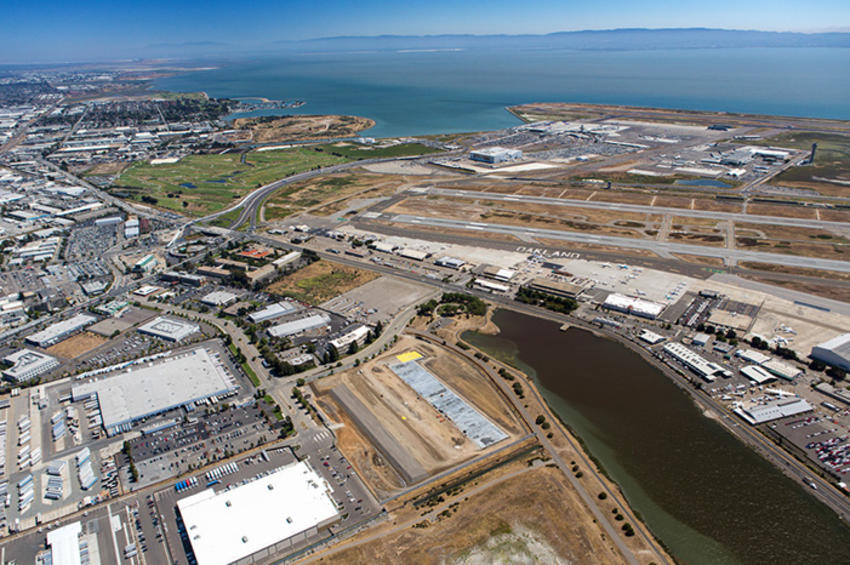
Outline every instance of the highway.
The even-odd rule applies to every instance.
[[[508,194],[438,188],[433,187],[425,190],[426,194],[472,199],[536,204],[597,209],[646,214],[664,214],[682,217],[688,217],[731,221],[756,224],[777,225],[815,229],[839,228],[845,230],[850,230],[850,223],[774,216],[767,216],[692,209],[583,200]]]
[[[740,261],[749,261],[815,269],[823,269],[842,272],[850,272],[850,262],[802,256],[697,245],[681,243],[637,239],[614,236],[567,232],[558,230],[449,219],[424,216],[382,214],[381,220],[403,224],[409,224],[485,233],[499,233],[517,236],[524,239],[539,237],[589,244],[594,244],[645,250],[663,254],[675,253],[720,258],[730,264]]]

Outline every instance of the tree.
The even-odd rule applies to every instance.
[[[831,367],[826,370],[826,374],[832,378],[836,380],[842,380],[846,378],[846,371],[837,367]]]
[[[816,371],[823,371],[826,369],[826,365],[822,361],[815,359],[814,359],[809,363],[808,367],[813,370]]]

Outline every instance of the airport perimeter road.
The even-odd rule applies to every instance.
[[[406,215],[390,215],[384,214],[381,219],[391,222],[461,230],[483,233],[501,233],[528,238],[541,237],[560,240],[645,250],[665,254],[675,253],[720,258],[727,262],[733,264],[739,261],[748,261],[778,264],[789,266],[845,272],[850,272],[850,262],[801,256],[704,246],[699,245],[636,239],[623,237],[566,232],[558,230],[448,219],[433,217]]]
[[[605,331],[575,318],[553,312],[537,307],[519,303],[509,298],[432,279],[406,271],[402,271],[383,265],[353,260],[340,256],[318,251],[320,257],[354,267],[365,269],[417,282],[448,292],[460,292],[475,295],[500,307],[508,308],[529,315],[561,323],[566,323],[596,332],[600,331],[615,338],[626,346],[631,347],[670,378],[699,402],[725,416],[722,421],[727,429],[747,444],[756,447],[766,459],[795,479],[814,496],[826,504],[850,523],[850,500],[792,456],[765,439],[758,430],[738,425],[729,411],[721,404],[702,391],[685,384],[684,379],[658,359],[622,336]],[[273,247],[291,247],[271,238],[240,232],[232,232],[234,236],[255,240]],[[806,485],[806,480],[810,476],[820,487],[815,491]],[[389,328],[382,335],[387,337],[391,334]]]
[[[836,228],[850,229],[850,223],[798,218],[794,218],[713,211],[607,202],[507,194],[437,188],[429,188],[424,192],[432,195],[458,197],[471,199],[538,204],[558,206],[599,209],[646,214],[667,214],[676,216],[723,220],[747,223],[790,226],[815,229]]]

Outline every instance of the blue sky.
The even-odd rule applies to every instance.
[[[789,31],[850,31],[850,0],[770,0],[698,0],[654,0],[638,1],[616,0],[512,0],[428,0],[411,3],[400,0],[321,1],[261,0],[251,2],[208,0],[183,1],[143,0],[131,1],[55,0],[31,1],[5,0],[0,8],[5,26],[0,38],[0,62],[11,63],[99,60],[150,56],[170,49],[161,45],[211,41],[224,43],[238,51],[259,49],[276,40],[348,35],[470,33],[541,33],[585,29],[607,29],[625,27],[709,27]]]

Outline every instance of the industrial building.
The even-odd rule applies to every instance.
[[[256,324],[275,319],[290,313],[295,312],[298,308],[295,304],[286,301],[282,301],[270,305],[249,315],[248,317],[251,322]]]
[[[643,341],[651,345],[655,345],[662,342],[666,339],[665,337],[649,330],[645,329],[641,329],[641,334],[640,332],[639,338]]]
[[[498,147],[494,146],[471,151],[469,157],[471,160],[494,164],[515,160],[522,159],[523,155],[522,150]]]
[[[460,259],[448,256],[444,256],[436,260],[435,263],[438,266],[458,270],[466,264],[466,262]]]
[[[200,327],[189,322],[177,319],[162,317],[158,317],[153,320],[139,327],[138,331],[143,334],[154,336],[172,342],[178,342],[195,333],[200,332]]]
[[[708,382],[712,382],[716,379],[718,375],[725,376],[731,376],[731,372],[722,366],[707,360],[689,349],[680,343],[676,342],[671,342],[663,345],[663,350]]]
[[[60,365],[59,361],[55,358],[44,353],[28,349],[22,349],[5,357],[3,361],[11,366],[3,371],[3,376],[16,383],[22,383],[30,380],[40,375],[48,372],[56,368]]]
[[[749,363],[753,363],[757,365],[762,365],[767,362],[772,358],[764,354],[754,350],[748,349],[740,349],[734,354],[738,357]]]
[[[624,295],[617,293],[611,293],[605,300],[601,306],[604,308],[654,320],[663,312],[665,305],[638,298]]]
[[[76,402],[96,396],[100,410],[104,429],[110,436],[129,430],[134,422],[173,409],[215,396],[231,393],[237,389],[235,377],[229,373],[216,354],[211,353],[208,349],[200,347],[136,367],[130,366],[127,370],[72,387],[72,400]]]
[[[740,372],[745,376],[758,385],[764,384],[768,382],[774,381],[776,377],[763,368],[757,365],[749,365],[740,369]]]
[[[842,369],[846,371],[850,371],[850,333],[846,333],[829,340],[813,347],[810,356],[812,358],[823,362],[828,365]]]
[[[338,510],[332,498],[329,485],[305,462],[297,462],[243,485],[217,492],[210,488],[178,501],[177,506],[198,565],[225,565],[240,561],[266,548],[271,555],[284,554],[291,545],[287,540],[299,534],[312,535],[318,534],[318,528],[330,525],[338,519]]]
[[[33,345],[44,348],[59,342],[82,330],[87,326],[97,321],[96,317],[91,315],[80,313],[68,319],[52,324],[43,330],[26,337],[26,341]]]
[[[473,281],[475,286],[489,292],[495,292],[506,293],[510,291],[510,287],[509,286],[493,282],[483,278],[477,278]]]
[[[277,269],[281,269],[286,266],[298,260],[302,255],[300,251],[292,251],[273,261],[272,263]]]
[[[483,269],[482,274],[487,277],[503,282],[510,282],[516,274],[516,270],[503,268],[494,266],[488,266]]]
[[[762,364],[763,368],[774,375],[786,380],[791,381],[795,379],[802,374],[803,371],[797,368],[777,360],[770,360]]]
[[[278,338],[282,338],[319,328],[326,326],[330,323],[330,317],[326,314],[315,314],[310,316],[300,319],[283,323],[269,328],[269,334],[273,337]]]
[[[755,425],[786,417],[809,412],[813,410],[812,406],[805,400],[800,398],[783,399],[770,402],[766,404],[752,406],[748,408],[741,407],[734,409],[734,412],[750,424]]]
[[[154,255],[148,254],[139,260],[134,264],[133,269],[136,272],[146,272],[151,270],[156,264],[156,259]]]
[[[535,278],[527,284],[527,288],[537,291],[556,296],[576,300],[584,290],[584,287],[571,283],[563,282],[542,278]]]
[[[409,248],[402,248],[397,251],[397,255],[401,257],[413,260],[419,261],[423,261],[431,255],[427,252]]]
[[[48,532],[46,538],[46,544],[50,551],[50,562],[54,565],[79,565],[83,563],[82,556],[84,552],[88,558],[88,549],[85,543],[81,541],[82,529],[81,521],[76,521],[65,525]]]
[[[238,299],[237,295],[227,291],[214,291],[202,297],[200,300],[203,304],[216,307],[226,306],[234,302]]]

